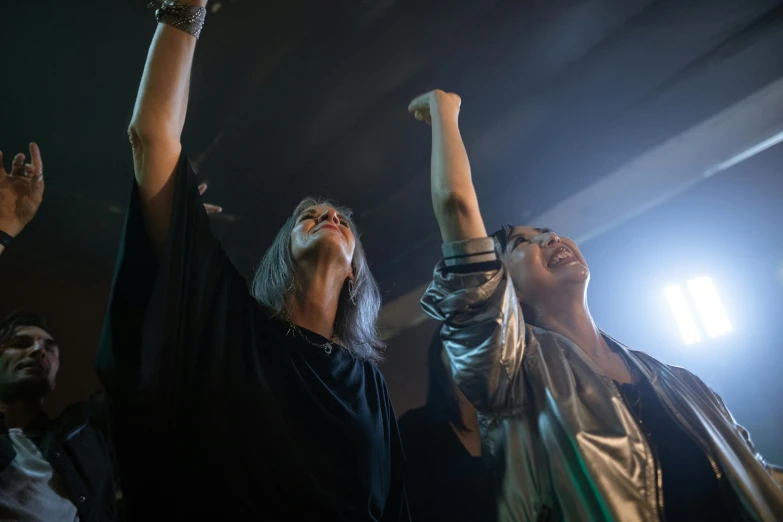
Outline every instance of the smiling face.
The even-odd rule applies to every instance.
[[[59,348],[50,334],[45,330],[37,326],[19,326],[14,331],[10,338],[0,346],[0,399],[6,400],[23,396],[29,398],[39,399],[54,389],[56,377],[59,367]]]
[[[548,229],[525,227],[511,227],[508,231],[504,255],[504,262],[522,302],[535,309],[556,298],[577,294],[584,295],[589,279],[589,269],[576,244],[568,238],[561,238]]]
[[[350,276],[352,272],[351,266],[355,247],[355,238],[350,226],[349,221],[330,205],[324,204],[318,204],[305,208],[296,218],[296,222],[291,233],[291,251],[294,262],[298,265],[310,259],[328,259],[346,272],[346,277]]]

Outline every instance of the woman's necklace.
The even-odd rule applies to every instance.
[[[293,332],[309,344],[315,347],[319,348],[324,351],[326,355],[330,355],[333,351],[333,342],[320,343],[316,343],[312,341],[306,336],[304,334],[297,325],[290,321],[289,321],[289,329],[286,334]]]

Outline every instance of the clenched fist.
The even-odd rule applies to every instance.
[[[409,103],[408,110],[418,121],[425,121],[431,125],[433,116],[458,116],[461,104],[461,99],[457,94],[447,92],[440,90],[434,90],[421,95]]]

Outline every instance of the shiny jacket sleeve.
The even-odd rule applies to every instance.
[[[450,360],[455,381],[465,395],[481,413],[504,416],[511,415],[521,408],[523,399],[522,361],[525,347],[525,327],[522,312],[512,283],[496,254],[492,237],[443,244],[444,259],[435,268],[432,282],[420,301],[425,312],[435,319],[442,322],[441,337]]]
[[[674,373],[687,382],[689,382],[704,393],[707,398],[712,397],[714,400],[714,405],[720,413],[738,433],[753,456],[767,471],[778,485],[783,489],[783,468],[768,462],[764,458],[756,449],[751,440],[749,433],[744,427],[737,423],[735,419],[728,409],[720,396],[716,393],[696,375],[682,368],[676,367],[672,367]]]
[[[738,424],[724,404],[722,399],[718,394],[713,391],[714,396],[719,405],[721,412],[726,418],[736,429],[753,455],[764,467],[780,487],[783,488],[783,468],[774,464],[767,462],[761,454],[756,450],[754,445],[751,440],[748,430]]]

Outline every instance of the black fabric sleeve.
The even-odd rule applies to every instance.
[[[219,305],[231,301],[247,301],[251,299],[244,280],[229,260],[213,234],[197,188],[198,181],[183,151],[176,168],[174,192],[168,237],[160,261],[156,257],[144,225],[138,187],[134,179],[129,207],[121,240],[109,304],[97,356],[97,372],[113,403],[124,409],[137,408],[148,414],[152,411],[165,412],[175,411],[187,397],[182,396],[185,385],[197,371],[199,350],[206,349],[204,330],[222,321],[220,316],[235,312],[237,307]]]

